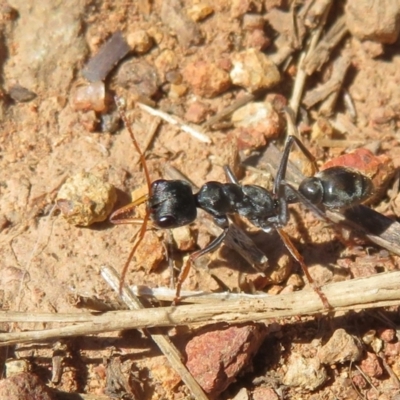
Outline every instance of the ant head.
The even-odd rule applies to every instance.
[[[196,219],[197,213],[195,199],[189,184],[184,181],[178,180],[164,180],[160,179],[152,183],[151,188],[151,196],[148,201],[148,207],[151,219],[159,228],[170,229],[186,225],[191,223]]]

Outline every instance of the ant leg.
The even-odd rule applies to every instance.
[[[286,187],[285,179],[290,152],[294,143],[298,144],[297,145],[307,158],[313,163],[316,169],[316,164],[314,156],[313,156],[299,139],[293,135],[289,135],[286,141],[282,156],[277,172],[274,184],[273,193],[274,197],[278,200],[278,208],[276,225],[280,226],[284,226],[288,223],[289,215],[288,202],[290,201]]]
[[[121,275],[119,289],[119,293],[121,294],[122,293],[122,289],[127,271],[130,263],[136,251],[136,250],[143,239],[146,231],[147,230],[147,226],[150,215],[150,213],[146,212],[141,228],[137,236],[136,242],[132,248],[127,260],[123,268]]]
[[[200,257],[214,250],[219,247],[225,238],[228,231],[228,227],[225,227],[221,235],[214,239],[209,245],[202,249],[194,252],[189,256],[185,264],[180,273],[177,281],[175,297],[172,304],[174,306],[178,304],[180,300],[180,294],[183,282],[184,282],[188,275],[191,267],[194,262]]]
[[[286,247],[289,251],[294,259],[299,263],[309,283],[313,288],[320,298],[323,304],[324,308],[328,309],[332,309],[332,308],[327,299],[325,295],[321,290],[319,286],[317,286],[311,276],[305,263],[303,258],[293,244],[286,232],[279,228],[277,228],[277,231],[280,236]]]
[[[174,242],[172,231],[171,229],[167,229],[167,237],[166,244],[164,241],[164,247],[166,254],[166,258],[168,262],[168,266],[170,274],[170,287],[172,290],[175,286],[174,264],[174,255],[173,257],[174,250],[174,246],[173,242]]]
[[[130,215],[133,211],[135,207],[147,201],[148,195],[144,195],[125,206],[117,210],[111,215],[109,220],[114,224],[142,224],[140,229],[136,236],[137,237],[134,245],[123,268],[121,275],[120,281],[119,292],[122,293],[122,289],[127,271],[130,263],[134,255],[146,232],[149,219],[150,215],[149,211],[147,211],[143,220],[136,218],[126,217],[126,215]]]
[[[151,192],[151,181],[150,176],[144,154],[141,150],[139,145],[136,139],[127,117],[123,109],[123,100],[117,96],[114,96],[114,100],[118,110],[120,116],[124,124],[128,131],[135,148],[139,156],[144,172],[147,186],[149,195]]]
[[[291,135],[287,138],[284,149],[282,157],[279,165],[274,184],[274,188],[273,193],[276,194],[278,193],[281,183],[285,178],[289,156],[291,150],[294,142],[302,152],[313,165],[313,166],[317,172],[318,168],[316,164],[315,158],[299,139],[296,137]]]
[[[239,182],[231,169],[228,165],[224,165],[223,168],[226,176],[228,180],[232,183],[239,185]]]

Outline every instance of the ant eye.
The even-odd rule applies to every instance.
[[[163,216],[159,218],[156,222],[156,224],[161,228],[165,228],[163,229],[174,227],[176,223],[176,219],[171,215],[166,215],[168,216]]]

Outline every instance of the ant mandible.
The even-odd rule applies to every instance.
[[[372,194],[372,182],[368,177],[352,169],[341,166],[331,167],[303,180],[297,189],[284,180],[290,152],[294,142],[316,168],[315,159],[299,139],[292,135],[287,138],[272,192],[258,185],[241,185],[228,166],[223,167],[230,183],[223,183],[214,181],[206,182],[197,193],[193,193],[189,184],[182,180],[168,180],[160,179],[151,183],[150,177],[144,155],[140,149],[126,116],[117,97],[116,102],[121,118],[126,126],[140,158],[148,188],[148,194],[117,210],[111,215],[110,220],[113,224],[133,224],[142,223],[137,239],[124,266],[121,276],[121,288],[124,281],[128,267],[144,235],[150,218],[156,228],[171,229],[190,224],[196,219],[198,207],[212,216],[216,224],[224,231],[204,248],[191,253],[181,271],[177,283],[174,304],[179,301],[181,288],[195,260],[219,247],[227,235],[229,226],[229,215],[236,214],[246,218],[255,226],[265,231],[276,230],[294,259],[300,264],[309,282],[321,299],[325,308],[330,308],[329,303],[320,289],[314,282],[302,257],[287,235],[282,229],[288,222],[289,216],[288,204],[301,202],[319,216],[325,219],[324,215],[318,206],[322,206],[328,209],[343,209],[364,202]],[[133,208],[147,201],[147,209],[143,221],[125,216],[132,213]]]

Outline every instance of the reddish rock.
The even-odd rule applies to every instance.
[[[201,60],[200,60],[187,64],[183,72],[183,76],[186,81],[191,87],[193,91],[196,95],[208,98],[213,98],[224,92],[230,88],[231,84],[230,78],[228,73],[217,66],[216,64]]]
[[[395,342],[397,343],[386,343],[384,352],[385,354],[385,356],[390,356],[397,357],[400,353],[400,342]]]
[[[263,50],[270,46],[271,42],[270,38],[268,37],[262,29],[258,29],[247,33],[246,35],[245,42],[245,47],[248,48],[253,48],[259,50]]]
[[[387,329],[382,329],[378,331],[379,336],[383,341],[388,343],[393,342],[396,338],[396,331],[393,329],[385,328]]]
[[[186,121],[198,124],[202,123],[205,119],[209,111],[209,110],[208,106],[201,102],[197,101],[196,101],[190,104],[189,105],[185,114],[185,119]]]
[[[255,400],[279,400],[279,398],[275,391],[271,388],[265,387],[259,387],[254,390],[252,394],[252,399]]]
[[[15,400],[29,400],[33,399],[38,400],[52,400],[56,398],[54,394],[50,390],[36,375],[28,372],[23,372],[0,381],[0,399]]]
[[[359,373],[360,374],[357,374],[352,377],[352,382],[359,388],[361,389],[365,389],[369,386],[368,385],[364,377]]]
[[[256,102],[247,104],[234,112],[231,119],[236,128],[241,128],[241,136],[246,135],[257,138],[261,135],[264,136],[267,141],[277,137],[281,130],[281,126],[279,114],[274,109],[270,102],[265,101],[263,102]],[[259,140],[255,141],[259,143]]]
[[[376,354],[367,352],[367,354],[366,358],[361,361],[360,366],[363,372],[367,375],[371,377],[378,377],[382,375],[383,374],[383,370],[381,366],[380,361]]]
[[[253,324],[244,326],[233,326],[227,329],[208,332],[192,339],[186,346],[187,362],[187,367],[202,387],[204,391],[212,396],[216,396],[222,392],[233,382],[238,374],[251,360],[254,355],[258,350],[264,339],[266,334],[266,329],[264,325],[260,324]]]
[[[257,130],[250,131],[244,128],[237,128],[233,133],[235,137],[236,135],[238,148],[240,150],[253,150],[265,146],[267,142],[262,132],[256,131]]]

